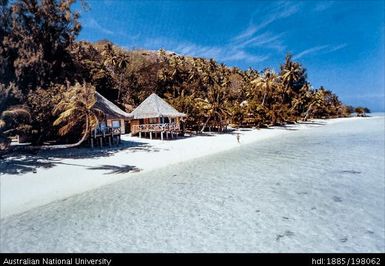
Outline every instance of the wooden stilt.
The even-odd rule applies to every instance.
[[[163,134],[165,133],[161,132],[161,139],[163,142]]]
[[[109,147],[113,146],[112,145],[112,139],[111,141],[112,137],[113,136],[109,136],[108,138],[109,142]]]
[[[99,139],[101,149],[103,146],[102,142],[102,138],[100,136]]]
[[[94,148],[94,139],[93,138],[89,139],[91,140],[91,148]]]
[[[152,141],[152,132],[150,132],[150,138]]]
[[[143,137],[141,135],[142,132],[139,132],[139,138]]]

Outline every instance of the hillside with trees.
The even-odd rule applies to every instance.
[[[259,70],[251,68],[247,70],[227,66],[212,59],[192,57],[185,55],[180,55],[161,49],[157,51],[137,50],[125,50],[107,40],[92,43],[76,40],[81,28],[79,21],[79,13],[70,9],[75,0],[0,0],[0,149],[6,149],[9,143],[9,137],[16,134],[29,137],[34,145],[40,145],[47,142],[60,143],[81,139],[95,124],[93,117],[99,115],[93,108],[95,90],[129,113],[153,92],[165,99],[179,111],[188,114],[185,129],[197,133],[208,130],[224,131],[228,125],[264,127],[287,124],[314,118],[327,118],[348,116],[351,110],[341,102],[331,90],[323,87],[313,89],[307,77],[306,69],[289,54],[284,59],[277,72],[270,68]],[[67,110],[81,110],[82,115],[77,116]]]

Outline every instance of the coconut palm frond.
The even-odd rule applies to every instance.
[[[98,126],[99,122],[99,121],[95,115],[93,115],[89,117],[89,129],[92,130],[93,130]]]
[[[67,119],[75,114],[76,114],[76,109],[72,107],[72,108],[69,109],[61,113],[58,118],[54,121],[53,125],[56,126],[66,121]]]
[[[77,121],[73,120],[71,121],[70,121],[63,126],[58,130],[59,135],[63,136],[68,134],[77,124]]]
[[[91,109],[96,103],[96,97],[93,96],[92,99],[86,102],[86,107],[87,109]]]

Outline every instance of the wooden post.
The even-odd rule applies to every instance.
[[[102,142],[102,138],[100,136],[99,139],[101,149],[103,146]]]
[[[112,136],[110,136],[108,137],[109,143],[110,148],[112,145],[111,140]]]
[[[164,134],[162,130],[161,135],[161,139],[163,142],[163,134]]]
[[[92,136],[90,140],[91,140],[91,148],[94,148],[94,140]]]
[[[150,138],[152,141],[152,132],[150,132]]]
[[[139,131],[139,138],[141,138],[141,133],[143,132]]]

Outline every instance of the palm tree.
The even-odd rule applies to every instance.
[[[74,128],[80,124],[83,125],[82,137],[79,141],[73,144],[65,145],[54,145],[53,148],[65,148],[78,146],[88,137],[91,131],[97,127],[99,118],[105,114],[101,110],[94,107],[96,100],[94,87],[88,84],[81,85],[77,83],[66,92],[63,99],[53,110],[54,115],[59,115],[53,124],[55,126],[62,125],[58,131],[59,135],[64,136],[71,132]]]
[[[250,84],[249,96],[250,100],[250,112],[254,115],[256,124],[259,126],[265,124],[270,124],[275,125],[284,122],[287,112],[287,105],[283,101],[283,88],[282,83],[280,77],[270,69],[265,69],[263,73],[251,81]]]
[[[205,121],[200,131],[203,132],[211,119],[218,124],[221,131],[222,131],[226,118],[231,115],[229,108],[229,104],[228,89],[230,82],[228,72],[230,70],[223,65],[217,65],[214,60],[210,59],[208,64],[203,65],[202,72],[202,83],[207,89],[206,93],[201,96],[203,97],[198,97],[195,99],[197,107],[203,117],[205,117]]]
[[[307,82],[306,80],[307,78],[306,70],[302,66],[301,64],[292,60],[292,55],[287,53],[285,63],[280,66],[280,75],[282,82],[283,87],[282,94],[284,104],[288,104],[289,111],[288,114],[288,118],[291,120],[297,120],[296,116],[298,116],[301,99],[299,99],[303,94],[303,89]]]
[[[100,54],[103,58],[103,63],[102,63],[104,67],[108,72],[116,84],[114,84],[117,88],[117,101],[120,101],[121,94],[124,86],[124,82],[126,78],[126,69],[129,63],[129,59],[127,58],[126,54],[119,49],[113,46],[113,44],[109,42],[106,42]]]
[[[210,120],[215,120],[214,121],[219,123],[220,129],[221,130],[223,129],[224,123],[227,117],[231,115],[228,107],[226,94],[224,89],[220,87],[210,87],[209,92],[208,90],[207,95],[204,99],[202,98],[195,98],[197,108],[201,111],[201,113],[206,119],[200,131],[203,132],[208,124]]]
[[[299,91],[299,92],[291,101],[291,108],[289,109],[289,113],[292,117],[291,118],[296,121],[302,116],[305,109],[305,107],[311,97],[311,92],[310,85],[309,83],[305,83]]]
[[[286,90],[286,92],[290,93],[291,92],[298,93],[298,92],[306,82],[306,70],[297,62],[292,61],[292,57],[291,53],[286,55],[285,63],[280,67],[281,71],[280,74],[281,78]]]
[[[315,113],[317,109],[323,108],[324,104],[325,95],[325,91],[322,87],[318,90],[314,90],[316,91],[311,92],[312,94],[309,98],[311,97],[312,100],[311,101],[307,107],[307,109],[305,115],[303,119],[305,121],[307,121],[309,117],[310,117]]]

